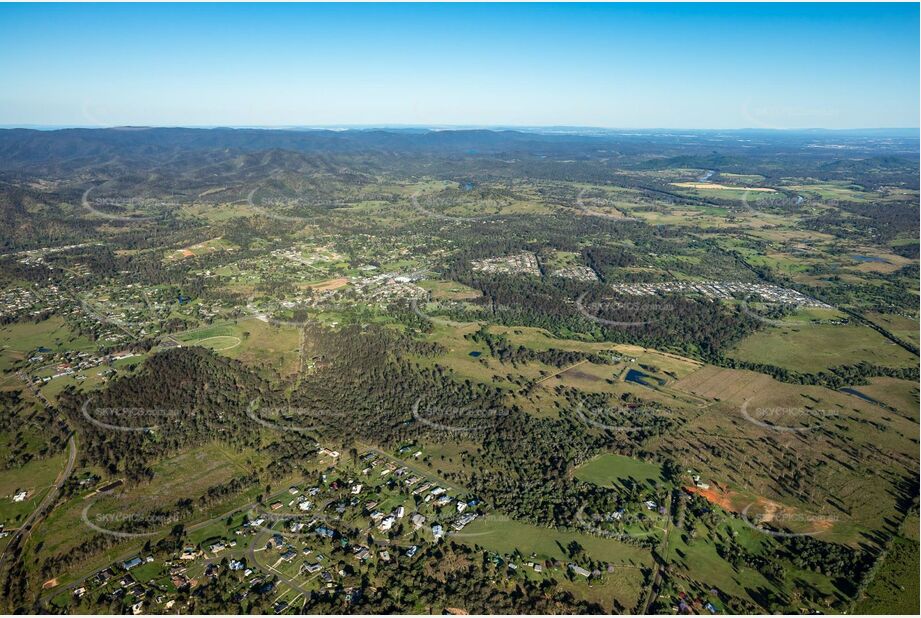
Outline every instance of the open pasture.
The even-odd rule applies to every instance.
[[[796,318],[784,318],[782,326],[769,326],[745,338],[728,352],[729,356],[741,360],[778,366],[805,373],[819,372],[833,366],[855,364],[861,361],[884,366],[897,367],[917,366],[917,357],[891,342],[874,330],[856,323],[842,324],[794,324]]]
[[[609,453],[599,455],[578,467],[573,474],[580,480],[604,487],[623,487],[627,485],[655,485],[663,482],[661,471],[661,466],[657,463],[643,461],[629,457]]]
[[[86,521],[106,530],[140,533],[166,533],[175,523],[191,524],[208,520],[253,500],[260,487],[233,495],[202,508],[197,506],[197,499],[210,488],[249,472],[262,462],[258,453],[241,453],[219,443],[212,443],[180,453],[154,465],[154,477],[151,482],[117,490],[110,494],[100,495],[93,490],[87,490],[73,496],[52,512],[33,536],[31,544],[41,543],[43,555],[64,555],[89,537],[104,533],[93,529]],[[146,541],[157,536],[139,536],[119,539],[101,552],[81,564],[81,570],[91,571],[139,549]],[[195,505],[190,515],[177,520],[162,518],[161,509],[171,510],[172,505],[187,498]],[[75,570],[58,579],[61,585],[79,574]],[[99,483],[103,487],[114,478]]]
[[[61,453],[44,459],[35,459],[20,467],[0,471],[0,522],[6,529],[17,528],[24,518],[35,509],[47,493],[54,481],[64,468],[67,454]],[[25,500],[18,502],[13,501],[14,494],[22,491],[28,492]]]
[[[268,365],[283,374],[289,374],[297,370],[299,354],[299,331],[293,326],[272,324],[255,318],[247,318],[238,321],[215,325],[178,334],[174,336],[184,345],[199,345],[254,366]]]
[[[919,321],[917,317],[911,317],[895,314],[884,314],[875,312],[866,314],[866,318],[881,326],[898,337],[919,346]]]
[[[628,609],[635,608],[644,592],[641,586],[643,580],[642,569],[651,568],[653,563],[649,551],[620,541],[582,533],[543,528],[495,515],[481,518],[468,525],[463,532],[455,537],[456,541],[504,554],[520,553],[524,561],[544,562],[549,559],[557,560],[565,565],[571,560],[566,549],[572,542],[577,542],[591,559],[608,562],[614,566],[614,572],[607,575],[607,582],[596,588],[593,598],[607,608],[613,598],[622,607]],[[571,586],[575,589],[591,594],[592,587],[587,587],[584,581],[573,580]],[[519,560],[519,569],[528,569]]]
[[[917,422],[852,395],[816,386],[785,384],[762,374],[745,371],[707,367],[678,382],[675,387],[714,400],[673,434],[654,439],[653,444],[733,493],[743,496],[731,504],[737,509],[746,498],[771,500],[803,514],[825,517],[832,524],[822,531],[825,538],[847,543],[878,542],[878,532],[887,530],[898,516],[905,479],[917,465]],[[791,526],[803,523],[791,518]]]
[[[70,350],[80,351],[94,349],[93,343],[86,338],[73,332],[61,317],[52,317],[39,322],[19,322],[0,326],[0,371],[7,371],[17,363],[27,359],[29,354],[42,347],[56,352]]]
[[[481,291],[474,289],[454,281],[434,279],[427,279],[418,282],[418,285],[430,292],[433,300],[471,300],[481,296]]]

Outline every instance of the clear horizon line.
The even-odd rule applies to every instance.
[[[464,124],[430,123],[409,124],[405,123],[377,123],[293,124],[267,125],[249,124],[209,124],[205,125],[185,124],[135,124],[105,125],[18,123],[4,124],[0,123],[0,129],[5,130],[23,129],[32,130],[53,130],[82,129],[105,130],[130,128],[139,129],[245,129],[268,130],[328,130],[375,129],[433,129],[466,130],[476,129],[485,130],[530,130],[541,129],[615,131],[633,132],[640,131],[686,131],[693,132],[714,131],[803,132],[816,131],[839,132],[875,131],[921,131],[921,127],[905,126],[871,126],[832,128],[819,126],[809,127],[671,127],[611,127],[590,125],[542,124]]]

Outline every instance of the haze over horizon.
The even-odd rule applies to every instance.
[[[921,122],[920,1],[900,3],[466,4],[185,4],[158,1],[133,4],[2,4],[0,16],[0,615],[82,616],[805,616],[919,616],[921,452]]]
[[[917,127],[919,114],[918,4],[778,5],[388,5],[286,5],[248,5],[107,5],[57,6],[51,19],[40,6],[4,5],[0,8],[0,75],[7,86],[0,98],[0,126],[195,126],[278,127],[411,126],[566,127],[628,129],[856,129]]]
[[[288,125],[115,125],[61,124],[57,125],[13,124],[0,124],[0,130],[20,129],[50,131],[74,129],[199,129],[203,130],[220,129],[282,131],[471,131],[479,130],[490,131],[510,131],[569,134],[613,134],[631,132],[665,133],[675,131],[700,132],[722,132],[733,133],[756,132],[802,133],[817,132],[858,134],[863,133],[895,133],[921,131],[920,126],[832,128],[822,127],[774,128],[740,127],[736,128],[640,127],[611,127],[568,125],[465,125],[372,123],[368,124]]]

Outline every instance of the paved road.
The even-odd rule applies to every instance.
[[[47,408],[52,408],[53,406],[41,391],[39,386],[32,381],[24,371],[20,371],[16,374],[20,380],[24,382],[26,387],[33,393],[35,397],[41,401]]]
[[[40,503],[29,515],[10,540],[0,555],[0,568],[7,556],[15,553],[30,536],[33,529],[41,520],[42,514],[56,499],[64,483],[72,473],[75,464],[77,453],[77,449],[74,436],[72,434],[68,441],[69,453],[68,460],[64,468],[56,479],[51,488]]]

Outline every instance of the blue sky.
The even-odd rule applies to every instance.
[[[919,121],[919,8],[917,4],[820,4],[428,5],[56,5],[0,5],[0,125],[187,125],[284,126],[432,124],[446,125],[573,125],[634,128],[829,128],[918,127]]]

